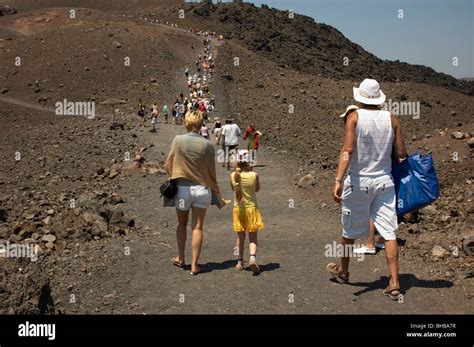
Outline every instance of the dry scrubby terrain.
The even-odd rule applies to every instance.
[[[175,1],[130,1],[0,1],[17,9],[19,13],[0,18],[0,85],[1,159],[0,186],[0,239],[16,242],[38,244],[41,248],[40,260],[36,264],[26,260],[0,258],[0,313],[49,313],[68,312],[65,295],[86,282],[91,289],[102,281],[94,275],[117,263],[116,256],[102,250],[119,250],[132,236],[147,237],[148,231],[125,194],[132,182],[140,192],[151,183],[156,186],[165,179],[162,166],[168,147],[164,140],[150,140],[137,125],[135,106],[140,96],[149,104],[155,101],[171,104],[181,89],[183,68],[194,61],[197,52],[190,45],[200,46],[199,40],[183,31],[163,25],[145,23],[145,18],[225,33],[227,40],[218,50],[216,85],[221,115],[232,114],[243,128],[253,121],[264,133],[262,144],[287,176],[288,189],[297,189],[298,196],[338,220],[338,207],[330,200],[330,191],[342,135],[342,122],[337,117],[351,102],[352,85],[367,76],[379,79],[386,95],[394,101],[421,102],[420,119],[400,116],[409,150],[433,153],[441,184],[441,197],[433,206],[405,217],[400,230],[401,260],[405,268],[428,280],[449,281],[463,293],[453,305],[468,304],[473,294],[472,251],[474,240],[473,169],[473,83],[461,82],[428,68],[381,60],[346,39],[335,29],[298,15],[291,22],[285,13],[249,5],[184,5]],[[124,128],[111,128],[111,108],[98,105],[96,119],[92,122],[80,117],[59,117],[50,112],[55,102],[63,99],[100,102],[112,97],[126,100],[126,105],[116,105],[116,119]],[[121,312],[107,297],[101,312]],[[78,6],[77,19],[73,22],[67,17],[69,6]],[[316,224],[324,222],[309,214],[304,222]],[[185,20],[178,21],[177,15],[180,8],[185,8]],[[99,312],[91,306],[71,312]],[[352,63],[345,68],[340,61],[347,55]],[[130,299],[124,303],[133,313],[135,303]],[[20,68],[12,64],[18,56],[23,60]],[[124,56],[130,57],[131,65],[124,69]],[[150,226],[159,232],[166,228],[163,224]],[[132,161],[122,162],[127,151]],[[239,56],[240,66],[234,66],[234,58]],[[22,160],[15,160],[15,152],[20,152]],[[453,152],[458,152],[459,160],[453,161]],[[160,208],[143,205],[138,209]],[[288,113],[290,104],[294,106],[294,113]]]

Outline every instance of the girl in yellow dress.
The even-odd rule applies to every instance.
[[[244,246],[246,231],[249,235],[249,246],[250,256],[249,267],[254,274],[260,273],[260,269],[257,263],[256,258],[258,242],[257,237],[257,233],[265,228],[257,203],[256,194],[260,189],[260,183],[258,173],[252,171],[250,163],[250,151],[242,150],[238,152],[235,172],[230,175],[231,186],[234,192],[233,228],[238,234],[237,242],[238,254],[238,262],[235,268],[240,271],[244,269],[243,255],[244,251]]]

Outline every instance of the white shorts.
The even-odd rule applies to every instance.
[[[342,211],[341,222],[343,226],[343,237],[350,239],[359,239],[366,238],[369,233],[369,220],[372,220],[379,234],[386,240],[396,240],[396,232],[398,228],[398,221],[396,211],[396,197],[393,179],[391,175],[386,175],[375,177],[362,177],[353,175],[349,175],[344,182],[344,187],[342,195]]]
[[[208,209],[210,205],[211,201],[211,195],[210,191],[207,187],[200,185],[196,185],[186,186],[178,185],[178,189],[177,193],[175,197],[175,206],[177,210],[184,211],[189,211],[191,207],[195,207],[199,208]]]

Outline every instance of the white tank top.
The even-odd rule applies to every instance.
[[[390,174],[392,169],[392,162],[391,157],[394,138],[394,133],[391,122],[391,116],[389,111],[357,109],[358,118],[356,130],[356,143],[350,164],[349,170],[350,174],[362,176],[368,176],[373,177]]]

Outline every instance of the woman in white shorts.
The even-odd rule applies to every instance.
[[[196,275],[202,270],[197,266],[202,246],[203,225],[206,212],[210,205],[213,193],[217,199],[217,205],[220,209],[227,203],[222,199],[216,178],[215,157],[215,150],[213,145],[199,134],[203,122],[202,113],[195,111],[186,113],[184,125],[189,133],[183,135],[179,135],[174,138],[171,149],[165,164],[165,168],[170,178],[177,181],[178,190],[174,199],[178,219],[177,230],[178,256],[172,259],[173,265],[183,268],[185,267],[185,256],[186,232],[189,217],[189,213],[192,209],[192,251],[191,274]]]

